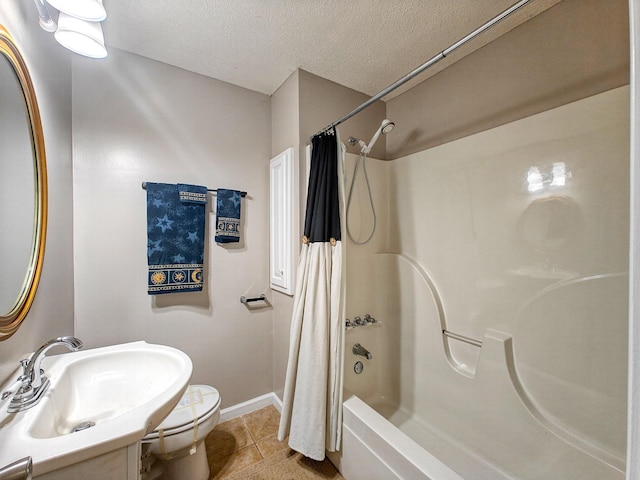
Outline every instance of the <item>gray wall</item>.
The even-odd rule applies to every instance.
[[[558,4],[401,95],[387,102],[387,113],[399,126],[387,139],[387,159],[394,159],[504,124],[629,83],[629,49],[628,4],[627,0],[564,0]]]
[[[309,144],[310,137],[329,124],[337,120],[368,100],[370,96],[359,92],[300,69],[299,82],[300,110],[300,142],[303,147]],[[386,111],[385,102],[379,101],[362,112],[341,124],[338,128],[342,140],[345,145],[349,135],[359,138],[368,143],[371,138],[385,117]],[[379,138],[370,154],[372,158],[385,159],[386,135]],[[347,146],[347,152],[358,153],[360,148]]]
[[[250,309],[240,303],[239,297],[268,293],[269,225],[268,162],[271,150],[271,110],[268,96],[112,48],[107,59],[98,62],[77,56],[73,62],[74,242],[76,333],[91,347],[140,340],[174,346],[189,354],[194,364],[193,382],[214,385],[221,393],[223,406],[229,406],[272,391],[272,310]],[[222,246],[215,244],[215,195],[209,195],[205,249],[205,284],[202,292],[151,296],[147,295],[146,196],[140,185],[143,181],[199,184],[214,188],[231,188],[249,192],[242,202],[242,242]]]
[[[296,258],[299,251],[301,232],[301,210],[299,199],[303,199],[305,195],[300,186],[304,184],[303,176],[304,172],[304,156],[301,152],[299,132],[300,118],[299,81],[300,70],[295,70],[271,97],[272,117],[272,158],[292,146],[294,153],[294,177],[296,184],[294,188],[299,193],[294,202],[295,206],[294,215],[295,219],[293,228],[294,236],[292,245],[296,252]],[[284,382],[288,358],[289,336],[293,306],[293,297],[272,289],[273,317],[273,367],[274,391],[282,400],[284,389]]]
[[[272,157],[289,147],[293,147],[296,155],[296,161],[299,202],[297,218],[298,224],[295,228],[294,248],[299,249],[304,221],[304,207],[306,200],[306,157],[305,150],[310,141],[310,137],[328,124],[338,119],[368,99],[367,95],[345,87],[302,70],[296,70],[272,96]],[[273,333],[274,357],[273,372],[274,384],[273,389],[282,399],[289,344],[289,332],[293,307],[293,298],[273,290]],[[361,138],[367,143],[385,117],[385,103],[379,102],[343,124],[338,128],[343,142],[351,135]],[[384,158],[384,135],[377,143],[372,155]]]
[[[42,119],[47,161],[49,193],[49,217],[46,248],[42,275],[35,300],[28,315],[19,331],[7,340],[0,343],[0,380],[6,380],[18,366],[18,361],[25,357],[48,339],[61,335],[74,334],[73,314],[72,208],[71,123],[71,79],[70,54],[56,43],[52,35],[40,29],[36,11],[32,2],[0,2],[0,21],[13,37],[26,60],[34,85]]]

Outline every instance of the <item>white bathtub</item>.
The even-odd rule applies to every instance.
[[[365,277],[380,285],[367,285],[372,295],[368,313],[380,316],[381,324],[350,329],[346,333],[344,422],[342,451],[329,456],[347,480],[443,480],[456,479],[479,480],[573,480],[624,480],[624,451],[613,440],[625,432],[602,432],[595,414],[593,422],[594,433],[579,430],[571,400],[599,407],[597,415],[622,409],[611,399],[566,383],[556,384],[557,378],[538,378],[540,371],[525,372],[523,364],[518,370],[511,333],[487,330],[477,351],[475,365],[459,365],[454,360],[443,336],[436,303],[420,268],[398,254],[377,255]],[[538,391],[547,391],[555,398],[564,398],[569,412],[563,421],[549,413],[554,404],[538,401],[535,395]],[[607,288],[602,282],[620,282],[620,276],[598,280],[594,285],[585,280],[576,285],[568,284],[559,297],[572,294],[573,288],[588,289],[589,295]],[[373,354],[370,360],[350,352],[354,343],[360,343]],[[355,373],[353,364],[359,360],[365,366],[361,374]],[[555,289],[544,302],[554,301]]]
[[[400,479],[423,480],[462,480],[463,478],[397,428],[390,422],[354,394],[344,402],[344,415],[342,449],[340,453],[330,453],[330,458],[347,480],[391,480]]]

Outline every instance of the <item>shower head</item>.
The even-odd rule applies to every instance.
[[[377,129],[369,143],[366,145],[361,144],[362,148],[361,152],[367,154],[370,152],[381,133],[386,134],[392,131],[395,126],[395,123],[387,119],[384,119],[381,124],[379,128]]]
[[[381,127],[381,133],[386,134],[390,132],[394,129],[395,125],[395,123],[387,119],[384,119],[382,123],[380,129]]]

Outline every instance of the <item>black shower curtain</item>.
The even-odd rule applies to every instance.
[[[282,412],[278,437],[281,441],[288,435],[291,448],[315,460],[324,460],[325,450],[334,451],[340,448],[342,413],[342,385],[344,346],[344,286],[343,282],[340,201],[344,196],[342,185],[342,157],[336,131],[319,135],[312,139],[312,154],[303,242],[298,268],[290,337],[289,355],[285,384]]]

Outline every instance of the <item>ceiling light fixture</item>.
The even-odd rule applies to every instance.
[[[107,56],[107,52],[104,43],[104,38],[100,22],[86,21],[67,14],[61,11],[58,20],[58,27],[54,35],[55,39],[64,47],[76,53],[93,58],[103,58]]]
[[[93,22],[98,22],[104,20],[107,15],[101,0],[47,0],[47,3],[59,11],[80,19]]]
[[[59,11],[58,24],[53,21],[44,0],[34,0],[40,17],[39,21],[40,25],[45,31],[54,32],[54,38],[64,47],[78,54],[93,58],[103,58],[107,56],[107,51],[104,44],[104,36],[100,22],[106,18],[106,12],[102,4],[102,0],[46,0],[49,5]]]

